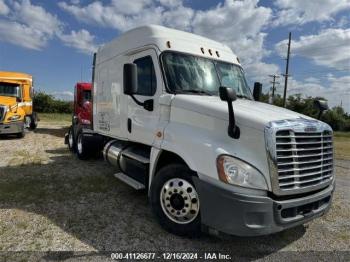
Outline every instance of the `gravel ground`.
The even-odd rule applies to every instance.
[[[328,214],[305,225],[294,228],[269,236],[248,238],[221,236],[221,237],[205,235],[198,239],[190,239],[178,237],[165,232],[153,218],[145,193],[135,191],[112,177],[114,170],[101,160],[80,161],[68,152],[63,142],[63,137],[66,130],[66,123],[56,124],[41,122],[36,132],[27,132],[24,139],[0,138],[0,251],[111,251],[123,250],[146,251],[213,251],[228,250],[232,253],[245,252],[259,258],[269,259],[280,251],[350,251],[350,197],[349,160],[337,160],[336,169],[337,189],[335,193],[332,208]]]

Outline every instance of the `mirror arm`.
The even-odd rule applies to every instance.
[[[130,95],[131,97],[137,105],[142,106],[144,106],[144,103],[141,102],[136,99],[134,95]]]
[[[130,95],[133,100],[137,105],[141,106],[145,109],[149,111],[153,111],[153,101],[152,99],[144,101],[145,102],[141,102],[136,99],[134,95]]]
[[[228,101],[227,104],[228,102],[229,120],[228,130],[228,134],[231,138],[238,139],[239,139],[240,135],[240,131],[239,127],[235,124],[235,118],[232,103],[232,101]]]

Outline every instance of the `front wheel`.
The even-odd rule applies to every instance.
[[[200,235],[201,231],[200,208],[200,203],[198,194],[191,179],[193,172],[186,166],[182,164],[174,164],[161,168],[157,173],[151,187],[151,196],[150,194],[152,208],[155,215],[160,224],[168,231],[177,235],[195,237]]]
[[[76,144],[75,143],[74,139],[73,128],[71,127],[68,132],[68,147],[70,151],[75,151]]]
[[[33,113],[30,118],[30,126],[29,126],[31,130],[33,130],[37,128],[38,122],[38,118],[36,113]]]
[[[16,134],[16,137],[19,138],[24,138],[25,136],[25,131],[23,131],[21,132]]]

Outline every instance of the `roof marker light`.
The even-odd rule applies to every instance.
[[[240,63],[240,61],[238,57],[236,57],[238,63]]]
[[[217,57],[220,57],[219,52],[217,50],[216,53]]]
[[[212,50],[210,49],[208,50],[210,55],[212,56]]]
[[[202,53],[204,54],[205,52],[203,47],[200,48]]]
[[[167,41],[166,44],[168,48],[172,48],[171,47],[170,41]]]

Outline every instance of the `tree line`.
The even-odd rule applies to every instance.
[[[315,99],[328,100],[322,97],[310,97],[302,98],[302,94],[296,94],[288,97],[287,102],[286,108],[293,111],[315,118],[317,118],[319,113],[318,109],[314,105]],[[323,113],[320,120],[330,125],[334,131],[350,131],[350,114],[344,111],[344,110],[340,105],[335,107],[331,108]],[[273,104],[280,107],[283,107],[283,100],[282,96],[278,94],[274,97]],[[269,101],[269,94],[263,94],[261,101],[268,103]]]
[[[73,112],[73,102],[71,101],[65,101],[57,99],[55,99],[53,95],[50,95],[44,92],[40,91],[35,93],[33,99],[33,104],[34,110],[35,112],[44,113],[61,113],[72,114]]]

